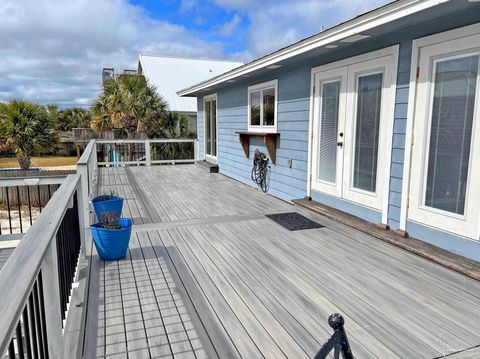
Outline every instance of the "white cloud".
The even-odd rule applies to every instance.
[[[144,52],[183,56],[207,57],[225,57],[220,43],[205,43],[194,33],[180,26],[151,19],[141,8],[130,5],[126,0],[81,0],[75,1],[53,0],[3,0],[0,9],[0,32],[1,36],[0,49],[0,102],[15,98],[25,98],[29,100],[44,103],[57,102],[61,105],[86,105],[95,98],[100,88],[101,72],[102,67],[136,68],[138,52]]]
[[[231,11],[235,11],[247,17],[250,23],[250,27],[248,31],[248,46],[244,56],[260,56],[276,50],[281,47],[288,45],[305,37],[320,32],[322,27],[327,28],[367,11],[389,2],[389,0],[299,0],[295,1],[265,0],[260,1],[242,0],[215,0],[216,4]]]
[[[230,36],[237,27],[241,21],[243,19],[238,14],[234,14],[234,15],[231,20],[230,20],[221,26],[218,32],[222,36]]]
[[[226,9],[231,18],[224,24],[212,24],[211,31],[227,38],[234,37],[244,19],[249,25],[244,49],[234,54],[225,54],[222,43],[202,41],[200,35],[181,26],[153,19],[142,8],[131,5],[127,0],[0,0],[0,101],[22,98],[42,103],[58,102],[61,106],[85,105],[94,100],[100,89],[102,67],[136,68],[137,57],[140,52],[180,56],[218,58],[231,58],[242,61],[248,61],[320,31],[321,26],[328,27],[387,2],[386,0],[300,0],[296,1],[278,0],[213,0],[217,5]],[[198,5],[196,0],[183,0],[179,9],[185,15]],[[198,24],[208,18],[208,13],[192,14],[192,21]]]

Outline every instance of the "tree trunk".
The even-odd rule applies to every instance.
[[[127,145],[128,161],[132,161],[134,160],[133,156],[134,148],[134,143],[128,143]],[[128,127],[128,129],[126,129],[127,135],[127,139],[135,139],[136,135],[136,133],[135,131],[131,131]]]
[[[23,153],[18,155],[17,156],[17,160],[19,165],[22,170],[27,171],[29,170],[31,163],[31,158],[29,154]]]

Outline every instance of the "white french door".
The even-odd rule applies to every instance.
[[[468,36],[459,39],[441,42],[436,41],[433,45],[421,47],[419,57],[419,74],[416,87],[416,103],[414,113],[414,139],[412,149],[408,219],[472,238],[478,238],[480,211],[480,187],[478,181],[480,177],[480,142],[479,95],[480,35]],[[472,50],[473,44],[478,44]]]
[[[217,157],[217,98],[216,94],[215,94],[204,97],[204,108],[205,130],[205,156],[209,158],[216,159]]]
[[[331,64],[314,69],[314,81],[315,85],[313,137],[312,176],[312,189],[349,200],[376,209],[383,209],[384,179],[389,158],[387,140],[393,118],[392,92],[394,88],[394,70],[396,58],[393,54],[374,58],[369,54],[335,64]]]

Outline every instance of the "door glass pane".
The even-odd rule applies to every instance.
[[[430,133],[430,141],[428,157],[428,168],[426,190],[425,205],[458,214],[464,214],[465,201],[471,140],[479,56],[475,55],[466,57],[438,62],[436,66],[434,84],[434,93]]]
[[[260,91],[258,91],[250,93],[250,122],[252,126],[259,126],[260,124]]]
[[[378,146],[381,104],[381,97],[383,77],[382,73],[358,76],[357,89],[357,104],[355,134],[354,161],[353,176],[353,187],[371,192],[376,192],[377,165],[378,155]]]
[[[321,110],[320,129],[319,150],[318,179],[329,182],[336,183],[337,146],[337,137],[338,125],[339,107],[340,85],[340,81],[333,82],[322,84]]]
[[[269,88],[271,89],[267,89],[263,90],[263,124],[267,126],[274,126],[275,94],[275,89],[273,88]]]
[[[206,142],[205,145],[205,150],[206,154],[210,155],[212,154],[211,149],[211,102],[206,100],[205,105],[205,132],[206,130],[205,137]]]
[[[211,120],[212,126],[211,124],[212,140],[212,155],[215,156],[217,155],[216,151],[217,147],[217,136],[216,129],[217,125],[216,112],[216,99],[212,101],[211,109],[212,113],[211,115],[212,121]]]

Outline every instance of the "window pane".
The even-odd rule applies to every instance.
[[[339,102],[340,90],[340,81],[327,83],[322,85],[321,113],[320,132],[318,178],[335,184],[336,181],[337,133],[338,129]]]
[[[250,95],[250,115],[251,125],[255,126],[259,126],[260,124],[260,91],[255,91],[257,92],[252,92]]]
[[[354,162],[353,183],[353,187],[372,192],[376,192],[377,164],[381,101],[383,74],[375,74],[358,77],[357,90],[357,101],[356,124]]]
[[[215,156],[217,155],[216,151],[217,143],[217,138],[216,129],[217,125],[216,112],[216,100],[214,100],[213,99],[211,108],[212,114],[211,113],[212,122],[211,120],[212,125],[211,129],[212,135],[212,155]]]
[[[434,93],[431,123],[431,130],[428,160],[428,169],[425,205],[458,214],[464,214],[465,201],[472,130],[473,116],[479,56],[477,55],[450,60],[438,62],[435,70]]]
[[[273,88],[269,89],[263,90],[263,124],[267,126],[274,126],[274,122],[275,100],[275,90],[276,89]]]
[[[205,105],[205,132],[206,130],[205,137],[206,141],[205,146],[205,152],[210,155],[212,154],[211,149],[211,102],[206,100]]]

